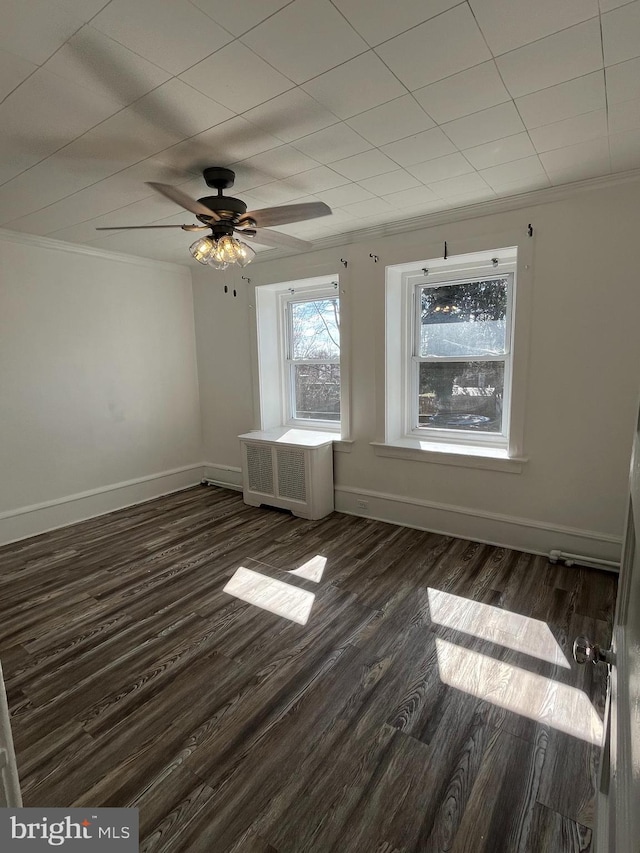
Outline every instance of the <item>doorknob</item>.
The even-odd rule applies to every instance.
[[[615,664],[615,656],[611,649],[602,649],[597,643],[593,643],[587,636],[579,636],[574,640],[573,647],[573,656],[576,662],[582,665],[588,663],[596,664],[601,663],[605,663],[611,665]]]

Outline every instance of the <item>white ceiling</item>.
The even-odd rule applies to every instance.
[[[193,223],[193,216],[152,191],[144,181],[171,182],[196,198],[210,194],[199,172],[207,165],[231,166],[237,173],[235,191],[251,208],[322,199],[333,208],[333,216],[281,228],[308,240],[533,190],[640,167],[640,0],[396,0],[391,4],[356,0],[37,0],[0,0],[0,227],[130,253],[186,263],[190,236],[182,231],[96,232],[95,226]]]

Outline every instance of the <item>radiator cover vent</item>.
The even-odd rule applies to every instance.
[[[299,449],[279,447],[276,449],[278,478],[278,496],[300,501],[306,501],[306,485],[305,452]]]
[[[247,462],[247,470],[250,490],[268,495],[275,495],[274,483],[272,454],[271,447],[254,444],[246,444]]]
[[[240,436],[243,478],[243,500],[250,506],[267,506],[289,510],[294,515],[309,519],[321,518],[334,510],[333,465],[333,439],[315,431],[281,428],[273,431],[254,431]]]

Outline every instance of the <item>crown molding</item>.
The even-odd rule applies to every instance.
[[[48,237],[0,228],[0,238],[6,241],[33,247],[35,245],[40,248],[120,262],[152,269],[186,273],[190,274],[189,268],[185,265],[117,252],[111,251],[94,246],[72,243]]]
[[[319,251],[365,241],[403,234],[437,226],[559,201],[587,192],[640,180],[640,169],[613,174],[531,191],[515,195],[435,212],[397,221],[375,225],[326,237],[311,243],[311,248],[303,251]],[[189,265],[152,259],[108,250],[84,244],[77,244],[42,236],[0,228],[0,238],[16,243],[82,255],[167,271],[192,273]],[[254,265],[303,254],[295,250],[278,249],[257,253]]]
[[[558,186],[539,189],[506,197],[422,215],[410,219],[377,225],[326,237],[312,243],[312,251],[318,251],[365,241],[403,234],[440,225],[551,203],[574,197],[582,193],[614,186],[640,180],[640,169],[597,177]],[[302,253],[292,251],[278,250],[277,254],[269,252],[267,257],[261,258],[259,254],[254,263],[262,263]]]

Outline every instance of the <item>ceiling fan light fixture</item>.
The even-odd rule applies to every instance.
[[[216,259],[215,254],[208,260],[208,265],[217,270],[224,270],[229,267],[229,263]]]
[[[236,263],[243,268],[247,266],[255,257],[256,253],[254,249],[242,241],[236,240],[237,245],[237,258]]]
[[[254,259],[256,253],[249,245],[229,235],[224,235],[219,238],[203,238],[211,243],[211,247],[199,248],[196,242],[191,248],[193,256],[198,260],[202,257],[201,263],[208,264],[216,269],[226,269],[229,265],[234,264],[244,267]]]
[[[207,237],[198,238],[189,248],[189,252],[195,260],[204,265],[208,265],[216,248],[216,245],[212,237]]]

